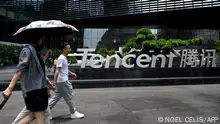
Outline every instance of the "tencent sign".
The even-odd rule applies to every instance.
[[[100,68],[105,67],[103,68],[108,68],[110,67],[110,63],[112,59],[115,59],[114,67],[118,69],[120,65],[126,68],[134,68],[135,64],[129,64],[129,59],[134,58],[136,59],[136,64],[138,66],[141,68],[148,68],[149,66],[153,69],[156,65],[156,61],[161,61],[161,63],[160,67],[165,67],[166,63],[167,62],[168,62],[168,66],[170,69],[173,65],[173,59],[178,56],[171,52],[169,54],[165,55],[162,54],[154,55],[151,58],[150,56],[146,54],[142,54],[138,56],[134,54],[130,54],[126,55],[121,58],[116,54],[109,56],[107,54],[106,58],[99,54],[94,54],[89,58],[91,59],[87,60],[88,56],[89,52],[95,52],[95,49],[91,49],[85,48],[87,49],[77,49],[77,52],[83,52],[82,60],[81,64],[81,68],[85,68],[86,66],[87,61],[89,61],[89,66],[93,68]],[[215,67],[215,49],[201,50],[204,52],[200,54],[199,55],[198,49],[183,49],[182,51],[180,67],[184,67],[187,65],[192,67],[201,66],[211,67]],[[181,50],[177,51],[180,52],[180,51]]]

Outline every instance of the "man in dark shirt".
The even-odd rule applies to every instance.
[[[16,73],[12,79],[7,89],[3,92],[4,96],[10,97],[11,95],[15,85],[19,78],[21,77],[21,87],[26,107],[31,113],[26,117],[19,122],[19,123],[23,124],[24,123],[30,123],[33,119],[34,117],[36,120],[36,124],[44,124],[45,112],[45,111],[48,107],[48,97],[47,84],[46,80],[44,63],[41,58],[39,53],[38,53],[42,48],[44,45],[45,38],[40,36],[30,36],[29,44],[25,45],[20,54],[19,59],[19,63],[17,66],[18,69]]]
[[[37,53],[37,56],[40,62],[42,68],[44,72],[44,75],[46,73],[45,70],[45,65],[43,60],[42,59],[41,54],[40,56],[40,51],[34,46],[35,49]]]

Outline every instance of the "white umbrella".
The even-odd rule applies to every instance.
[[[77,31],[78,33],[78,30],[73,26],[65,23],[59,20],[50,20],[48,21],[36,21],[32,22],[28,25],[20,28],[14,35],[14,36],[19,34],[27,32],[31,32],[31,31],[35,33],[38,32],[36,33],[49,34],[59,34],[59,33],[61,34],[69,32],[69,33],[72,32]]]

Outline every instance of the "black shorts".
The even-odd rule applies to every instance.
[[[46,110],[48,106],[48,93],[47,88],[42,88],[44,89],[41,89],[30,91],[26,93],[27,95],[27,96],[25,99],[24,98],[25,102],[27,110],[31,110],[29,111],[34,112],[42,111]]]

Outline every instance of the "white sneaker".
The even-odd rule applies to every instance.
[[[84,117],[84,114],[80,113],[77,111],[76,110],[74,114],[71,114],[71,118],[74,119],[79,119]]]
[[[47,117],[50,119],[48,120],[52,120],[53,119],[52,116]]]

